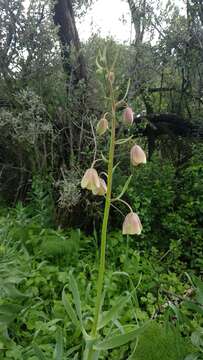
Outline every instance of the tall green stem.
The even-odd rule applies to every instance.
[[[92,336],[96,338],[98,325],[100,311],[101,309],[101,304],[103,287],[105,268],[106,243],[108,222],[111,203],[112,184],[113,174],[114,153],[115,147],[115,137],[116,119],[115,110],[116,112],[116,107],[112,85],[110,82],[110,88],[112,104],[112,117],[111,136],[108,165],[108,172],[107,191],[105,205],[103,220],[101,238],[101,252],[100,257],[99,272],[97,284],[97,291],[95,311],[94,320],[92,330]],[[92,360],[93,353],[93,349],[89,349],[88,360]]]

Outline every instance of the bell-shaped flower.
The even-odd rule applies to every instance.
[[[99,178],[100,183],[100,187],[96,189],[92,190],[92,191],[94,195],[103,196],[106,194],[107,190],[107,186],[105,181],[101,178]]]
[[[140,146],[135,144],[131,149],[130,154],[130,159],[133,166],[136,166],[142,163],[146,163],[146,155],[145,153]]]
[[[99,136],[103,135],[107,130],[109,126],[108,121],[104,116],[103,118],[101,118],[97,124],[96,131]]]
[[[134,120],[134,115],[133,111],[131,107],[127,107],[123,112],[123,120],[124,124],[128,125],[132,125]]]
[[[100,180],[97,172],[94,168],[90,168],[88,169],[87,169],[81,181],[81,187],[89,190],[94,191],[98,190],[100,187]]]
[[[136,235],[134,234],[140,235],[142,230],[142,225],[138,215],[136,213],[132,212],[125,217],[124,223],[123,221],[123,226],[122,233],[125,235]]]

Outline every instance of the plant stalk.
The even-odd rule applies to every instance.
[[[109,215],[111,203],[112,186],[113,172],[114,157],[115,145],[115,139],[116,117],[116,105],[113,90],[112,84],[110,81],[110,89],[112,104],[112,117],[111,136],[109,153],[108,168],[108,172],[107,189],[105,205],[103,220],[101,238],[101,252],[100,257],[99,272],[97,286],[97,292],[96,299],[95,312],[93,324],[92,329],[92,336],[95,337],[97,336],[97,331],[101,306],[102,295],[104,278],[105,268],[106,243],[107,235],[107,231]],[[90,348],[88,353],[87,360],[92,360],[92,355],[93,357],[94,352],[93,348]]]

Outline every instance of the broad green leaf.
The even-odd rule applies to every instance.
[[[118,313],[123,309],[127,302],[128,302],[129,298],[120,298],[111,309],[102,315],[100,320],[99,322],[98,329],[101,329],[107,325],[110,321],[114,321],[117,317]]]
[[[6,294],[7,294],[7,296],[14,299],[21,298],[29,297],[29,296],[24,294],[18,290],[15,286],[16,285],[11,284],[7,284],[4,289]]]
[[[95,350],[99,350],[102,351],[116,348],[126,344],[127,343],[136,339],[137,337],[138,336],[143,333],[143,332],[146,328],[146,325],[137,329],[133,330],[121,335],[117,335],[110,338],[101,342],[100,342],[93,346]]]
[[[22,306],[15,304],[4,304],[0,305],[0,324],[8,324],[12,322],[19,314],[19,313],[22,309]]]
[[[8,313],[11,314],[19,314],[19,311],[22,310],[22,306],[21,306],[17,304],[3,304],[1,305],[0,306],[0,314]]]
[[[66,285],[63,289],[62,294],[62,301],[65,309],[71,320],[73,324],[77,327],[79,326],[79,322],[76,314],[75,311],[69,301],[65,293],[65,291]]]

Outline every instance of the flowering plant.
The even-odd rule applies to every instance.
[[[108,164],[108,169],[106,175],[107,183],[98,173],[95,167],[98,160],[94,159],[91,167],[86,170],[81,181],[81,188],[92,191],[93,195],[105,196],[105,204],[101,236],[101,246],[98,278],[97,283],[97,292],[95,306],[94,318],[92,324],[91,334],[87,335],[83,324],[79,301],[79,292],[75,281],[72,274],[70,274],[70,286],[75,304],[76,314],[70,304],[68,306],[71,318],[76,324],[80,323],[80,327],[84,337],[86,345],[84,351],[83,360],[97,360],[101,351],[110,349],[114,347],[118,347],[136,338],[138,334],[141,330],[136,328],[124,334],[113,336],[110,342],[108,338],[101,341],[100,330],[112,320],[113,315],[117,309],[110,309],[108,315],[103,316],[102,311],[102,298],[105,269],[105,259],[106,249],[107,231],[110,208],[114,202],[119,201],[125,204],[130,211],[126,216],[123,223],[123,235],[140,235],[142,229],[142,225],[138,215],[133,210],[129,204],[125,202],[122,198],[128,187],[132,176],[129,177],[120,194],[116,198],[112,198],[112,193],[113,175],[117,165],[114,166],[114,161],[115,147],[133,138],[123,139],[116,139],[116,128],[118,124],[117,116],[117,112],[121,106],[124,106],[123,119],[124,124],[129,126],[133,124],[133,111],[125,100],[128,94],[129,84],[125,95],[122,100],[117,100],[115,95],[114,82],[115,81],[114,68],[115,63],[110,67],[108,66],[105,52],[96,60],[99,72],[105,76],[107,82],[108,92],[108,96],[110,107],[109,111],[105,113],[99,121],[96,128],[98,136],[102,136],[109,131],[110,135],[110,141],[108,159],[104,159]],[[138,166],[139,164],[146,163],[146,156],[140,145],[134,144],[130,152],[130,161],[133,166]],[[67,298],[66,300],[66,309],[67,307]]]

